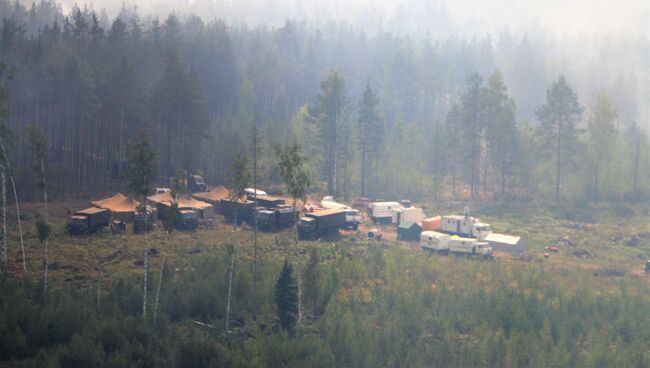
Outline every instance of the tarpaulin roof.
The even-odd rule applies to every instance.
[[[229,193],[227,189],[223,186],[218,186],[213,189],[207,192],[192,193],[192,196],[200,200],[213,201],[218,201],[228,198]]]
[[[107,209],[113,212],[135,212],[140,204],[141,203],[133,199],[129,198],[118,192],[111,197],[91,202],[95,206],[100,208]]]
[[[83,210],[77,211],[73,214],[78,215],[90,215],[103,212],[104,211],[107,209],[92,207],[88,208]]]
[[[209,208],[213,206],[208,203],[194,199],[188,195],[186,195],[177,199],[178,208],[187,208],[200,209]],[[160,194],[154,195],[147,197],[150,201],[161,204],[169,206],[174,202],[173,198],[171,193],[162,193]]]

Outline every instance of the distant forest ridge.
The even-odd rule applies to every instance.
[[[55,1],[42,0],[28,8],[10,0],[0,0],[2,23],[0,61],[14,68],[15,75],[8,83],[11,95],[6,123],[13,135],[10,153],[24,196],[36,185],[26,138],[26,126],[34,123],[48,139],[48,169],[52,191],[58,195],[90,194],[122,188],[120,174],[127,143],[140,129],[148,132],[158,151],[158,169],[162,183],[177,170],[203,173],[211,184],[228,183],[230,166],[238,153],[250,154],[251,129],[254,121],[260,134],[260,184],[271,187],[280,182],[272,156],[272,145],[290,141],[300,142],[309,158],[314,190],[349,197],[356,195],[380,196],[492,198],[497,192],[515,198],[552,197],[561,186],[563,195],[577,200],[635,198],[648,193],[650,170],[648,162],[649,39],[622,36],[557,38],[543,33],[486,35],[480,38],[399,36],[385,31],[370,35],[345,23],[313,24],[288,20],[281,27],[231,25],[219,20],[203,21],[198,15],[152,17],[125,6],[114,19],[86,8],[75,8],[67,15]],[[561,126],[559,136],[568,138],[555,148],[550,114],[554,108],[551,93],[553,85],[575,97],[577,115],[570,117],[571,130]]]

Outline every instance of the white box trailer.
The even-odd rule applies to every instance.
[[[402,222],[409,222],[420,223],[424,218],[424,214],[422,208],[409,207],[408,208],[398,209],[394,209],[392,212],[392,223],[398,225]]]
[[[404,208],[400,203],[396,202],[371,202],[368,207],[369,215],[373,222],[378,223],[392,223],[393,209],[402,209]]]
[[[449,250],[448,242],[450,238],[450,235],[433,231],[423,231],[420,236],[420,243],[422,250],[431,251],[442,254],[447,254]]]
[[[485,258],[492,258],[492,249],[487,242],[482,242],[475,238],[469,238],[455,237],[455,236],[450,238],[448,242],[449,250],[452,254],[461,255],[475,255],[482,256]]]
[[[482,223],[476,218],[469,216],[462,216],[453,215],[449,216],[441,216],[441,226],[440,228],[441,232],[458,235],[465,237],[476,238],[480,239],[481,241],[485,240],[485,237],[492,232],[490,225],[486,223]]]

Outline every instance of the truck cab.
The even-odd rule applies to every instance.
[[[198,226],[198,216],[195,210],[179,210],[175,216],[174,221],[174,225],[177,229],[182,230],[195,230]]]
[[[492,233],[492,230],[489,224],[485,223],[474,223],[472,227],[472,237],[474,237],[482,241],[484,241],[488,235]]]
[[[275,212],[264,207],[258,207],[255,209],[256,213],[256,219],[255,219],[257,227],[261,229],[268,229],[272,228],[275,224],[276,220]]]
[[[187,182],[188,189],[191,193],[202,192],[208,191],[207,190],[207,186],[205,182],[203,177],[199,175],[189,175],[188,178],[188,184]]]
[[[487,259],[491,259],[493,255],[493,251],[491,246],[486,242],[482,242],[475,238],[451,237],[448,242],[450,252],[457,255],[466,255],[470,256],[475,255],[481,256]]]
[[[347,209],[345,215],[345,225],[352,228],[352,229],[357,230],[359,225],[361,222],[361,216],[359,211],[355,209]]]
[[[68,233],[78,235],[92,233],[101,230],[109,225],[110,212],[106,209],[102,209],[94,207],[91,207],[87,209],[75,212],[68,220]]]
[[[314,218],[305,217],[301,217],[297,226],[298,238],[301,239],[311,239],[315,235],[316,231],[316,223]]]

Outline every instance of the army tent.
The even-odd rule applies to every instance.
[[[135,214],[141,203],[133,199],[129,198],[118,192],[113,196],[103,199],[91,202],[94,207],[103,209],[107,209],[110,211],[112,219],[127,222],[132,222]],[[153,207],[149,206],[149,212],[155,212]]]
[[[229,195],[228,190],[223,186],[218,186],[209,191],[205,192],[200,192],[191,194],[195,199],[209,203],[218,208],[219,204],[222,199],[227,199]]]
[[[214,215],[214,208],[211,204],[197,200],[188,195],[180,197],[176,202],[179,210],[195,210],[200,218],[212,218]],[[167,216],[174,200],[171,193],[167,192],[149,196],[148,198],[151,202],[155,203],[162,217],[163,216]]]

